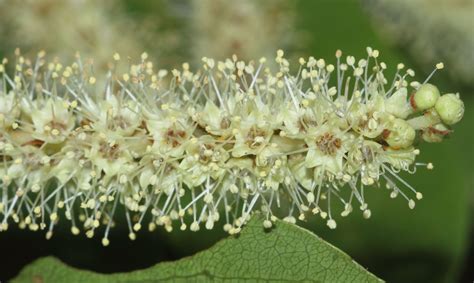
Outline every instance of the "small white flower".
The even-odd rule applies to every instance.
[[[49,99],[46,101],[36,101],[35,105],[31,113],[31,117],[34,127],[33,137],[48,143],[59,143],[64,141],[74,126],[75,122],[74,117],[70,112],[64,100],[58,98],[57,100]]]
[[[314,128],[310,128],[307,136],[305,140],[308,148],[308,152],[305,159],[305,164],[306,168],[321,167],[334,174],[342,171],[343,167],[343,162],[344,156],[347,151],[346,146],[347,136],[337,128],[335,128],[327,124]]]
[[[176,157],[180,157],[184,153],[186,144],[190,138],[190,131],[193,127],[182,113],[173,113],[170,115],[161,116],[148,120],[147,127],[151,134],[153,139],[153,143],[152,147],[154,151],[164,154]]]

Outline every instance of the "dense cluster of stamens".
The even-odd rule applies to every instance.
[[[17,51],[15,64],[10,65],[5,58],[0,66],[0,217],[0,230],[6,231],[11,220],[23,228],[46,230],[49,239],[60,218],[70,219],[74,235],[83,230],[89,238],[99,229],[103,230],[103,245],[109,245],[108,235],[119,210],[124,212],[132,240],[145,222],[151,231],[160,225],[170,232],[177,221],[182,229],[199,230],[201,226],[211,230],[217,221],[224,223],[224,230],[237,234],[253,212],[260,211],[265,217],[264,226],[269,229],[277,216],[291,222],[319,213],[330,228],[335,228],[334,205],[342,207],[341,216],[350,215],[354,202],[360,208],[364,217],[369,218],[371,213],[364,197],[364,188],[368,186],[384,186],[393,198],[400,194],[412,209],[421,195],[398,175],[400,171],[415,172],[417,166],[432,168],[432,164],[414,163],[420,150],[413,148],[417,138],[429,141],[439,141],[450,131],[448,127],[461,119],[465,107],[457,94],[439,95],[438,88],[426,82],[406,82],[414,73],[400,64],[392,82],[384,77],[385,63],[378,61],[379,51],[367,48],[368,58],[357,61],[351,55],[343,59],[341,51],[336,52],[337,65],[327,64],[323,59],[301,58],[298,67],[293,70],[280,49],[275,60],[280,69],[273,73],[265,64],[265,59],[247,62],[239,61],[236,56],[221,62],[203,57],[203,67],[193,73],[185,62],[180,70],[156,70],[144,52],[139,63],[128,65],[126,74],[118,71],[126,64],[116,53],[110,71],[97,80],[93,65],[80,60],[67,67],[55,60],[48,63],[42,51],[34,62],[24,58]]]

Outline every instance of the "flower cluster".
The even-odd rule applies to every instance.
[[[348,216],[356,203],[364,217],[369,218],[371,213],[364,196],[366,186],[384,186],[393,198],[401,194],[411,209],[422,196],[397,174],[401,171],[415,172],[417,166],[432,168],[432,163],[415,163],[415,157],[421,152],[414,147],[417,140],[440,142],[463,116],[464,106],[458,94],[441,94],[435,85],[426,82],[406,81],[415,74],[400,63],[392,81],[385,77],[386,64],[378,60],[379,51],[367,47],[368,57],[357,61],[352,56],[342,57],[342,51],[336,51],[337,65],[327,64],[324,59],[300,58],[298,68],[292,68],[280,49],[275,59],[279,68],[275,73],[265,66],[266,58],[245,63],[235,56],[222,62],[203,57],[203,67],[193,73],[188,63],[173,71],[155,70],[146,53],[142,54],[140,63],[130,65],[127,73],[118,73],[118,65],[123,64],[118,53],[113,56],[114,64],[108,73],[97,79],[93,66],[79,59],[68,67],[55,60],[48,63],[42,51],[33,62],[18,54],[12,67],[5,58],[0,66],[0,202],[1,230],[6,230],[11,219],[22,228],[46,230],[49,239],[60,218],[70,219],[74,235],[83,230],[89,238],[99,229],[103,229],[103,245],[109,245],[108,235],[117,216],[118,206],[122,206],[132,240],[145,222],[152,231],[159,225],[171,232],[176,221],[182,229],[198,230],[203,226],[209,230],[219,221],[230,234],[238,233],[253,212],[258,211],[265,217],[264,227],[269,228],[278,216],[291,223],[319,213],[330,228],[336,228],[335,214],[330,205],[342,207],[341,216]],[[432,74],[444,66],[440,63]]]

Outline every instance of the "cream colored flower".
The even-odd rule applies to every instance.
[[[231,135],[233,130],[231,117],[227,110],[219,107],[212,101],[207,101],[202,111],[197,114],[197,120],[198,124],[206,130],[209,134],[220,136],[225,138]],[[228,107],[232,112],[235,107],[235,101],[231,96],[229,99]]]
[[[327,124],[314,128],[310,128],[307,137],[304,139],[308,148],[308,152],[305,159],[305,167],[309,168],[318,167],[322,167],[323,169],[335,174],[342,171],[343,167],[343,161],[348,145],[349,140],[345,133]]]
[[[230,155],[224,148],[222,143],[217,143],[213,137],[204,135],[189,145],[186,150],[187,156],[180,163],[179,168],[183,174],[184,182],[190,187],[197,187],[210,178],[217,180],[225,174],[224,166]]]
[[[93,122],[93,127],[100,131],[114,132],[120,136],[125,136],[130,135],[135,132],[142,122],[140,110],[136,102],[125,100],[118,98],[114,95],[110,95],[103,101],[98,104],[97,110],[92,113],[94,117],[98,117]]]
[[[63,142],[67,137],[73,128],[75,123],[74,117],[69,110],[66,101],[59,99],[55,100],[49,99],[45,101],[37,101],[37,105],[32,110],[31,117],[34,127],[33,137],[42,141],[53,144]]]
[[[183,155],[185,148],[191,137],[190,133],[194,127],[182,113],[177,113],[155,117],[147,121],[147,127],[151,134],[153,139],[153,143],[152,150],[157,153],[169,155],[175,157],[179,157]]]
[[[348,111],[349,122],[353,125],[354,130],[368,138],[374,138],[382,134],[388,120],[387,113],[385,109],[385,98],[374,89],[371,98],[366,102],[362,102],[362,97],[353,97],[353,101]]]

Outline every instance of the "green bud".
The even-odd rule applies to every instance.
[[[404,148],[410,147],[412,145],[416,135],[415,129],[403,119],[396,118],[390,123],[390,127],[384,131],[383,137],[390,147],[395,149]]]
[[[412,106],[417,110],[423,111],[432,107],[435,106],[436,103],[440,96],[440,93],[437,87],[431,84],[423,84],[417,91],[413,96],[411,102]]]
[[[422,134],[422,138],[424,141],[432,143],[441,142],[445,136],[449,134],[450,131],[444,124],[440,123],[425,129]]]
[[[435,108],[439,115],[441,119],[445,124],[450,125],[456,124],[458,122],[462,119],[464,112],[464,105],[463,101],[459,98],[459,94],[448,93],[450,94],[445,94],[440,97],[436,103]]]

